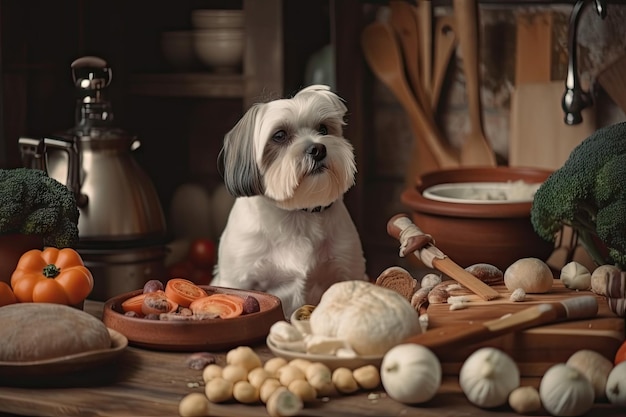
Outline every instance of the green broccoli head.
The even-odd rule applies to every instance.
[[[70,247],[78,242],[78,223],[79,213],[73,193],[64,185],[47,175],[44,171],[24,168],[0,170],[0,234],[18,233],[42,236],[44,245],[61,248]]]
[[[626,184],[626,121],[599,129],[576,147],[562,167],[555,171],[539,188],[535,195],[531,211],[531,221],[536,232],[546,240],[554,241],[556,233],[565,225],[570,226],[578,233],[580,241],[598,265],[612,263],[622,267],[626,266],[626,193],[623,189]],[[608,254],[602,247],[606,247]]]

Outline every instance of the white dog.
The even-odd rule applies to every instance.
[[[264,291],[280,297],[286,317],[303,304],[317,304],[322,294],[329,286],[338,281],[366,279],[363,251],[356,228],[343,202],[343,195],[354,184],[356,169],[353,147],[343,136],[344,116],[347,110],[342,100],[326,86],[314,85],[303,89],[291,99],[282,99],[254,105],[225,137],[222,152],[225,186],[236,198],[219,243],[218,263],[212,285]]]

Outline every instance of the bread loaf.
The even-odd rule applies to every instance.
[[[323,295],[319,303],[311,314],[310,319],[311,330],[312,334],[345,340],[355,352],[361,355],[382,355],[389,349],[410,336],[421,332],[417,313],[408,300],[397,292],[365,281],[344,281],[332,285]]]
[[[40,303],[19,303],[0,307],[0,361],[11,362],[22,362],[44,360],[79,353],[109,348],[111,344],[110,335],[105,325],[95,317],[81,310],[60,304]]]

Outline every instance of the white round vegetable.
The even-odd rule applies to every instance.
[[[544,407],[552,416],[580,416],[586,413],[593,405],[595,399],[593,387],[591,383],[580,371],[563,363],[553,365],[547,370],[541,380],[539,390],[541,400]]]
[[[523,258],[516,261],[507,268],[504,273],[504,281],[506,286],[509,291],[513,291],[521,287],[527,294],[536,293],[546,293],[552,288],[553,282],[553,275],[548,265],[543,261],[537,258]]]
[[[520,376],[518,367],[511,357],[501,350],[490,347],[484,347],[475,351],[466,359],[461,368],[459,376],[459,383],[468,400],[479,407],[488,408],[500,406],[507,403],[509,394],[520,385]]]
[[[611,404],[617,405],[622,407],[626,407],[626,361],[615,365],[608,377],[606,388],[606,395]]]
[[[395,346],[388,351],[383,358],[380,371],[381,382],[388,395],[397,401],[407,404],[423,403],[432,399],[440,387],[442,375],[441,364],[433,352],[427,348],[416,344],[405,343]]]
[[[571,289],[584,290],[589,290],[591,287],[591,273],[585,266],[575,261],[571,261],[562,267],[560,275],[560,279],[564,286]]]

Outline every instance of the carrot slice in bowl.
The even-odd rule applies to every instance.
[[[243,305],[244,301],[241,297],[225,294],[211,294],[197,299],[192,302],[189,307],[194,315],[204,315],[208,316],[213,315],[218,316],[223,319],[237,317],[243,314]]]
[[[142,308],[143,302],[146,296],[146,293],[141,293],[141,294],[131,297],[122,302],[121,306],[124,313],[133,312],[139,315],[143,315]]]
[[[194,300],[207,296],[206,291],[191,281],[181,278],[173,278],[168,281],[165,288],[165,296],[172,301],[183,307],[189,307]]]

